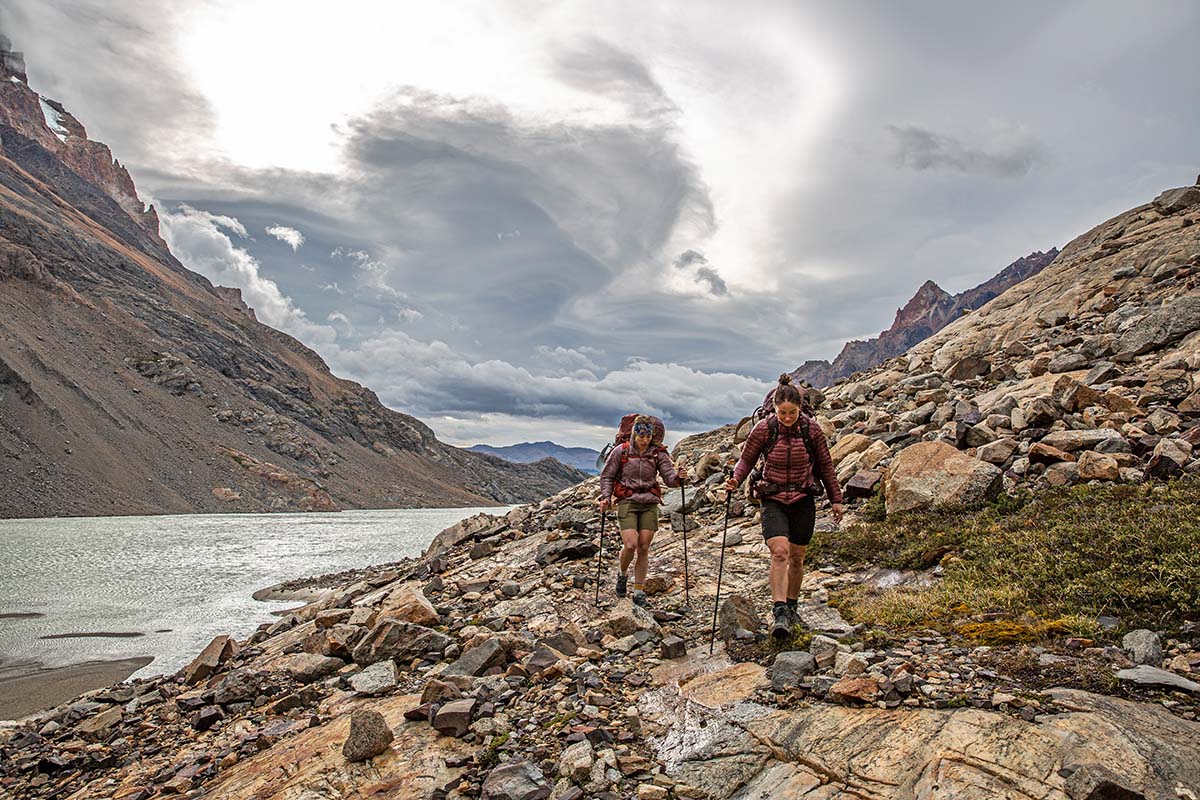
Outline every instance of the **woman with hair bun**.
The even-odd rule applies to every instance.
[[[793,623],[798,621],[797,607],[803,577],[805,552],[814,532],[816,516],[816,498],[822,493],[821,482],[829,493],[834,521],[840,522],[843,514],[843,498],[824,433],[814,419],[802,413],[804,402],[803,392],[791,383],[791,375],[782,374],[773,393],[774,411],[756,425],[748,436],[733,475],[725,484],[731,492],[750,474],[761,457],[764,461],[761,477],[750,489],[761,498],[763,535],[771,555],[769,579],[773,602],[772,635],[778,639],[788,638]]]
[[[634,582],[631,601],[640,606],[647,606],[644,585],[648,569],[648,552],[653,537],[658,528],[661,491],[658,480],[660,474],[669,487],[678,487],[687,480],[687,470],[681,466],[677,471],[662,443],[654,440],[654,424],[651,418],[640,415],[634,420],[629,440],[612,449],[601,473],[599,506],[602,514],[609,506],[616,505],[623,547],[619,556],[619,572],[616,584],[616,595],[624,599],[628,590],[628,567],[634,565]]]

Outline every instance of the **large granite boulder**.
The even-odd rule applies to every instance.
[[[947,443],[938,441],[916,443],[901,451],[886,471],[884,478],[884,497],[887,514],[936,507],[969,507],[995,498],[1002,489],[1002,472],[997,467],[966,455]]]

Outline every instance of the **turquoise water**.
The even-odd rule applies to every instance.
[[[439,531],[479,511],[501,512],[506,509],[461,508],[360,511],[319,514],[205,515],[0,520],[0,669],[29,661],[54,667],[91,660],[153,655],[154,661],[136,674],[140,677],[172,672],[189,662],[213,636],[225,633],[244,639],[261,623],[275,620],[270,611],[297,606],[296,602],[258,602],[251,598],[253,592],[281,581],[393,561],[420,554]],[[135,633],[143,635],[124,638],[39,638],[88,632]]]

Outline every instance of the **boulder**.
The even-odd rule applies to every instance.
[[[735,637],[738,630],[744,630],[754,634],[759,632],[762,627],[762,622],[754,608],[753,602],[744,595],[735,593],[730,595],[722,602],[718,614],[719,633],[723,640],[729,641]]]
[[[293,679],[301,683],[308,683],[329,676],[345,666],[346,662],[339,658],[307,653],[296,653],[285,656],[276,665]]]
[[[184,683],[191,685],[198,683],[211,675],[223,664],[237,654],[239,648],[236,641],[228,635],[218,635],[212,639],[204,649],[183,671]]]
[[[363,635],[363,627],[347,625],[336,625],[330,628],[318,629],[304,639],[302,645],[304,652],[316,655],[349,660],[354,646]]]
[[[1007,462],[1017,450],[1018,444],[1016,440],[1010,437],[1005,437],[979,447],[976,455],[979,460],[992,464],[1001,465]]]
[[[480,644],[467,650],[461,657],[443,671],[442,675],[460,675],[481,676],[491,668],[495,666],[501,666],[506,662],[507,658],[503,645],[497,638],[490,638]]]
[[[1047,365],[1047,372],[1056,374],[1080,370],[1088,366],[1089,360],[1086,356],[1080,353],[1067,351],[1068,352],[1061,352],[1053,356]]]
[[[216,686],[213,693],[215,703],[222,705],[233,703],[252,701],[260,694],[264,693],[272,684],[271,678],[265,671],[252,667],[243,667],[227,674]]]
[[[1137,403],[1141,406],[1148,406],[1154,403],[1175,403],[1186,399],[1192,392],[1194,388],[1190,373],[1183,369],[1157,369],[1149,372],[1146,377],[1146,381],[1140,389]]]
[[[586,781],[591,771],[594,761],[594,752],[591,743],[586,738],[568,746],[563,750],[558,763],[558,774],[562,777],[577,783]]]
[[[540,545],[533,560],[538,564],[544,566],[562,561],[590,558],[598,552],[598,546],[595,540],[575,537],[565,539],[547,543]]]
[[[481,800],[544,800],[550,796],[552,790],[539,768],[529,761],[520,761],[499,766],[488,773],[482,787]]]
[[[1181,473],[1191,456],[1193,447],[1187,440],[1180,438],[1163,438],[1155,445],[1146,471],[1148,476],[1160,479],[1165,479]]]
[[[1153,205],[1164,214],[1172,214],[1186,210],[1200,203],[1200,187],[1192,186],[1165,190],[1152,201]]]
[[[454,642],[451,638],[427,627],[383,617],[353,649],[352,658],[354,662],[366,666],[385,659],[397,659],[401,661],[427,657],[434,654],[439,655]]]
[[[829,698],[837,702],[845,702],[853,700],[865,703],[874,703],[882,694],[878,679],[872,676],[859,675],[857,676],[845,677],[835,683],[829,690]]]
[[[1119,463],[1111,456],[1088,450],[1081,454],[1078,459],[1077,464],[1080,479],[1086,481],[1090,480],[1115,481],[1119,479]]]
[[[352,712],[349,732],[342,748],[342,753],[347,760],[353,762],[364,761],[379,755],[386,751],[395,737],[383,716],[375,711],[359,709]]]
[[[1028,455],[1028,459],[1031,463],[1050,464],[1062,462],[1073,462],[1077,458],[1072,454],[1051,446],[1042,442],[1038,442],[1031,446]]]
[[[856,473],[843,487],[844,494],[847,499],[853,499],[867,497],[873,494],[883,475],[882,471],[872,470],[865,470]]]
[[[817,635],[810,641],[809,652],[814,658],[819,669],[824,669],[833,666],[839,652],[839,643],[835,638],[824,635]]]
[[[784,691],[798,685],[801,679],[817,672],[817,665],[815,657],[809,652],[799,651],[788,651],[777,654],[770,671],[772,686],[776,691]]]
[[[446,703],[436,713],[432,721],[432,726],[440,733],[458,738],[466,734],[469,729],[477,703],[473,697]]]
[[[1042,438],[1041,443],[1060,450],[1070,452],[1094,449],[1103,442],[1122,438],[1120,432],[1107,428],[1085,430],[1070,430],[1054,431]]]
[[[1045,427],[1051,424],[1061,416],[1061,411],[1050,399],[1043,397],[1038,397],[1030,400],[1021,407],[1024,419],[1024,427],[1033,427],[1038,428]]]
[[[1125,635],[1122,639],[1121,645],[1132,662],[1136,665],[1146,665],[1157,667],[1162,665],[1163,655],[1161,641],[1158,635],[1152,631],[1145,629],[1137,629]]]
[[[835,467],[848,457],[857,453],[864,452],[876,441],[862,434],[850,433],[840,438],[830,449],[830,455]]]
[[[1200,295],[1188,294],[1174,300],[1142,319],[1123,334],[1120,340],[1119,349],[1123,354],[1134,356],[1146,353],[1177,341],[1193,331],[1200,329]]]
[[[385,693],[397,685],[397,670],[394,660],[383,660],[366,667],[363,671],[351,677],[348,681],[353,691],[361,695],[373,695]]]
[[[1100,403],[1101,394],[1088,386],[1066,375],[1062,375],[1054,383],[1051,389],[1050,397],[1059,407],[1068,412],[1075,412]]]
[[[677,659],[686,656],[687,652],[686,641],[679,637],[675,636],[668,636],[663,639],[661,643],[661,648],[660,657],[664,659]]]
[[[438,622],[439,616],[437,612],[421,590],[413,586],[406,585],[392,592],[383,603],[380,609],[380,616],[390,618],[423,626],[432,626]]]
[[[884,481],[884,495],[886,512],[891,513],[935,507],[976,505],[996,497],[1002,489],[1002,472],[996,467],[963,454],[947,443],[940,441],[929,441],[912,445],[899,453],[885,472]]]
[[[977,355],[971,355],[960,359],[952,364],[944,373],[945,379],[949,381],[962,381],[988,374],[991,369],[991,364],[987,358]]]

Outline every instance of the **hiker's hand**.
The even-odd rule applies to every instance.
[[[725,483],[725,488],[730,491],[735,491],[738,487],[738,482],[731,477]]]
[[[688,479],[688,473],[686,467],[678,467],[677,474],[678,478],[681,484],[687,483]]]
[[[844,506],[840,503],[834,503],[831,508],[831,514],[835,522],[836,523],[840,524],[844,515]]]
[[[609,506],[609,502],[608,498],[602,497],[597,499],[597,504],[601,512],[606,511]]]

